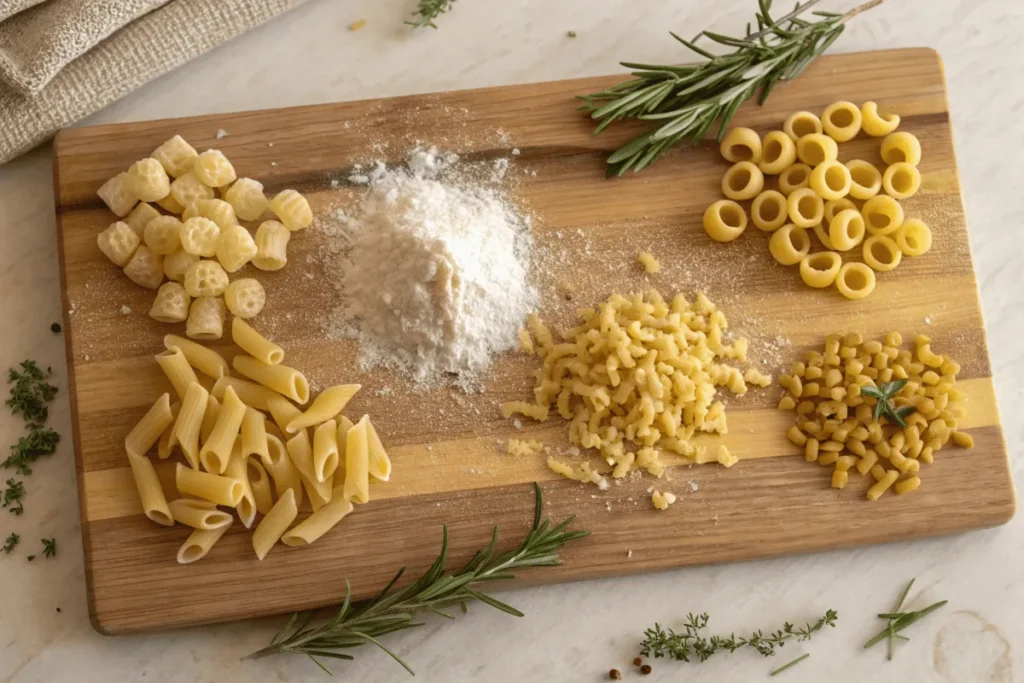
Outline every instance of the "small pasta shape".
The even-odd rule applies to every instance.
[[[298,515],[298,506],[293,489],[288,489],[284,493],[259,523],[252,535],[253,548],[259,560],[263,560],[273,547],[281,538]]]
[[[131,452],[127,452],[128,460],[145,515],[152,521],[164,526],[170,526],[174,523],[161,485],[151,460],[143,455]]]
[[[219,417],[221,405],[218,399],[211,394],[208,399],[207,407],[205,412],[202,417],[202,422],[200,428],[200,438],[202,445],[206,443],[211,435]],[[198,448],[197,451],[196,464],[192,467],[197,470],[200,466],[198,459]]]
[[[793,164],[797,157],[796,144],[787,134],[781,131],[771,131],[763,138],[761,158],[758,167],[762,173],[768,175],[778,174]]]
[[[194,162],[198,155],[195,149],[190,145],[180,135],[176,135],[162,144],[150,155],[159,161],[168,175],[177,178],[189,172],[192,168]]]
[[[899,162],[888,166],[882,176],[882,186],[886,193],[896,199],[906,199],[917,193],[921,185],[921,177],[920,172],[916,166],[903,162]]]
[[[823,125],[821,119],[813,113],[806,111],[799,111],[790,115],[785,121],[783,125],[783,131],[792,139],[794,143],[802,137],[812,134],[821,134],[823,131]]]
[[[291,233],[282,223],[275,221],[264,221],[256,231],[255,240],[257,247],[257,253],[252,259],[252,263],[256,268],[267,271],[274,271],[279,270],[287,264],[287,246],[290,240]]]
[[[162,257],[154,253],[144,245],[140,245],[123,270],[124,274],[134,283],[149,289],[157,289],[163,281]]]
[[[210,436],[201,448],[199,456],[201,465],[209,472],[216,474],[222,474],[226,469],[246,411],[246,406],[242,403],[234,389],[229,386],[225,391],[216,423]],[[237,500],[233,505],[237,505]]]
[[[242,454],[245,458],[256,454],[265,463],[269,463],[269,450],[266,429],[266,418],[261,412],[247,405],[240,429]]]
[[[187,207],[203,199],[214,199],[214,190],[202,182],[192,170],[175,179],[171,184],[169,196],[181,207],[176,213],[180,213]]]
[[[346,458],[345,479],[343,489],[345,499],[355,503],[364,504],[369,501],[369,458],[367,424],[368,420],[365,415],[359,422],[348,431],[346,445]]]
[[[882,186],[882,175],[874,165],[864,160],[856,159],[848,161],[845,165],[849,172],[851,179],[849,195],[858,200],[867,200],[877,195]]]
[[[645,273],[654,274],[660,272],[661,266],[659,262],[655,256],[649,252],[645,251],[640,251],[637,257],[637,261],[644,269]]]
[[[184,281],[185,290],[191,297],[218,297],[224,294],[229,284],[229,278],[221,264],[212,260],[199,260],[186,270]]]
[[[337,422],[332,418],[315,427],[313,441],[313,474],[320,483],[332,478],[339,464],[339,449],[337,441],[338,429]]]
[[[847,198],[842,198],[825,202],[824,207],[824,223],[828,226],[838,213],[848,209],[856,209],[854,202]]]
[[[141,240],[144,234],[144,228],[149,221],[162,215],[150,204],[145,202],[139,202],[124,218],[124,222],[130,226],[139,238]]]
[[[173,451],[174,445],[171,440],[173,432],[174,421],[162,433],[157,443],[157,455],[160,460],[164,460],[168,458]],[[181,402],[175,402],[170,405],[172,417],[175,421],[180,410]]]
[[[212,395],[219,399],[223,399],[225,392],[229,386],[234,390],[243,403],[258,410],[269,411],[272,399],[279,399],[287,401],[284,397],[262,385],[236,377],[224,376],[216,381],[211,391]]]
[[[896,470],[888,470],[877,482],[868,489],[867,496],[869,500],[876,500],[889,488],[894,484],[899,476],[900,472]]]
[[[155,202],[155,203],[169,213],[179,215],[183,213],[185,207],[176,200],[171,194]]]
[[[801,137],[796,143],[796,152],[799,159],[813,168],[827,161],[835,161],[838,156],[838,147],[835,140],[825,134],[811,134]]]
[[[186,334],[189,338],[210,341],[222,338],[226,311],[226,306],[221,298],[204,296],[194,299],[191,304],[188,317],[186,321]]]
[[[296,500],[296,505],[301,506],[304,499],[301,477],[298,471],[287,452],[285,444],[276,436],[268,433],[268,446],[270,454],[270,465],[267,470],[273,481],[275,493],[278,498],[284,495],[286,491],[291,490]]]
[[[152,158],[145,158],[134,163],[128,170],[126,180],[128,190],[138,199],[145,202],[156,201],[168,196],[170,189],[170,180],[167,173],[159,161]]]
[[[742,161],[746,161],[756,164],[761,161],[762,149],[761,139],[754,130],[744,127],[734,127],[724,136],[720,145],[721,154],[727,161],[735,163]]]
[[[793,265],[800,262],[810,251],[810,239],[806,230],[798,227],[791,223],[774,232],[769,240],[769,250],[774,259],[782,265]]]
[[[134,207],[138,201],[137,197],[129,190],[128,174],[123,172],[109,179],[97,190],[97,194],[112,212],[119,217],[125,217]]]
[[[861,108],[862,120],[862,128],[869,136],[876,137],[881,137],[893,132],[899,126],[900,118],[897,114],[890,114],[887,118],[878,112],[878,105],[873,101],[868,101],[863,104]]]
[[[903,209],[899,202],[890,196],[880,194],[866,201],[861,209],[867,231],[872,235],[888,235],[897,231],[904,221],[904,214]]]
[[[210,530],[195,529],[178,550],[177,559],[179,564],[188,564],[199,560],[206,556],[211,549],[224,534],[230,526],[230,521],[229,524]]]
[[[930,250],[932,243],[932,234],[929,227],[922,221],[917,219],[906,219],[896,233],[895,240],[902,253],[907,256],[919,256]]]
[[[144,229],[144,240],[148,248],[156,254],[163,255],[171,254],[179,248],[182,223],[176,218],[172,216],[160,216],[149,222]]]
[[[199,382],[197,376],[180,348],[173,347],[155,355],[155,359],[167,377],[178,397],[183,399],[191,384]]]
[[[787,196],[796,190],[808,187],[810,182],[811,167],[803,163],[794,163],[779,174],[778,181],[779,190]]]
[[[180,498],[168,504],[171,516],[175,522],[197,529],[212,530],[231,524],[232,518],[230,514],[219,510],[215,502],[191,498]]]
[[[97,244],[101,252],[114,264],[122,268],[131,260],[140,244],[139,235],[125,222],[118,221],[110,225],[97,236]]]
[[[352,503],[344,498],[341,493],[336,489],[331,501],[315,512],[302,522],[283,534],[281,542],[288,546],[299,547],[308,545],[321,537],[335,526],[348,514],[354,509]]]
[[[194,162],[192,171],[202,183],[212,188],[225,186],[235,181],[237,177],[234,167],[220,150],[210,149],[198,155]]]
[[[216,247],[216,257],[226,271],[232,273],[236,272],[258,254],[258,247],[247,229],[239,225],[234,225],[226,229],[222,229]]]
[[[894,240],[887,236],[873,235],[864,240],[863,253],[864,262],[876,271],[882,272],[891,271],[899,265],[903,254]]]
[[[825,288],[833,284],[839,272],[842,262],[838,253],[831,251],[825,251],[806,256],[800,261],[800,275],[805,284],[814,288]]]
[[[327,477],[323,482],[317,478],[314,469],[312,444],[307,431],[302,431],[286,441],[286,449],[301,478],[304,487],[314,511],[331,500],[332,495],[333,477]]]
[[[268,409],[275,423],[283,435],[286,431],[286,427],[296,418],[302,415],[302,411],[287,399],[278,394],[267,401]]]
[[[213,221],[205,217],[197,216],[185,221],[180,232],[180,240],[183,250],[190,254],[209,258],[215,256],[220,236],[220,227]]]
[[[247,463],[247,475],[257,511],[260,515],[267,515],[274,503],[270,479],[264,466],[260,461],[250,457]]]
[[[309,227],[312,223],[312,211],[305,197],[295,190],[287,189],[278,193],[269,203],[269,208],[291,232],[296,232]]]
[[[157,441],[166,428],[171,424],[174,418],[170,404],[170,393],[164,393],[149,409],[145,414],[136,424],[125,439],[125,449],[128,454],[145,455]]]
[[[882,159],[887,165],[899,163],[906,163],[916,167],[920,162],[922,157],[920,141],[910,133],[901,131],[889,134],[883,139],[880,150]]]
[[[863,216],[855,209],[848,209],[838,213],[829,224],[829,239],[833,248],[839,251],[847,251],[856,247],[864,240],[866,231]]]
[[[232,321],[232,340],[244,351],[258,360],[269,365],[280,364],[284,358],[284,352],[282,348],[264,337],[236,313],[236,317]]]
[[[238,373],[277,392],[301,405],[309,402],[309,387],[308,382],[304,375],[296,369],[281,365],[269,365],[249,356],[236,356],[231,364]]]
[[[828,225],[824,222],[818,224],[813,227],[813,231],[821,243],[827,250],[831,251],[835,250],[828,233]]]
[[[175,483],[179,493],[206,500],[229,507],[235,507],[242,498],[244,490],[243,483],[233,478],[189,468],[179,462],[176,466]]]
[[[295,434],[301,430],[324,422],[337,417],[349,402],[362,387],[358,384],[332,386],[326,389],[319,394],[306,411],[295,417],[286,425],[285,430],[286,434]]]
[[[838,101],[829,105],[825,110],[822,117],[822,125],[825,133],[837,142],[846,142],[853,139],[861,129],[862,121],[862,111],[854,104],[847,101]]]
[[[185,274],[190,266],[199,260],[198,256],[189,253],[180,248],[163,258],[163,267],[164,275],[170,280],[177,283],[183,283]]]
[[[388,481],[391,473],[391,462],[375,429],[371,421],[367,418],[366,424],[368,441],[368,471],[371,476],[380,481]]]
[[[824,203],[821,197],[813,190],[808,187],[795,191],[787,197],[787,213],[792,223],[801,228],[811,228],[815,225],[821,223],[824,217]]]
[[[250,528],[255,520],[257,510],[254,496],[250,487],[248,475],[248,457],[242,454],[241,439],[236,439],[224,476],[231,478],[241,483],[243,487],[243,493],[241,499],[235,508],[240,520],[245,528]]]
[[[176,335],[165,335],[164,340],[165,348],[169,349],[175,347],[180,348],[193,368],[212,378],[217,379],[227,374],[229,366],[226,360],[215,351],[205,346]]]
[[[170,441],[170,446],[180,445],[183,453],[193,469],[198,469],[200,464],[199,453],[199,439],[210,399],[209,394],[197,381],[189,386],[182,398],[182,404],[175,421]]]
[[[194,204],[190,205],[182,215],[182,220],[196,216],[207,218],[216,222],[222,232],[237,224],[235,211],[231,204],[221,199],[201,199]]]
[[[236,215],[242,220],[253,221],[259,219],[268,207],[269,203],[263,191],[263,185],[257,181],[249,178],[238,178],[224,194],[224,198],[233,208]]]
[[[727,170],[723,177],[721,185],[723,194],[729,199],[738,200],[752,199],[764,189],[764,176],[756,165],[748,161],[742,161],[735,164]]]
[[[852,184],[851,174],[848,168],[837,161],[827,161],[818,165],[812,170],[809,181],[809,185],[824,200],[838,200],[849,194]]]
[[[744,232],[747,226],[747,216],[742,207],[734,201],[725,199],[714,202],[706,210],[703,217],[703,225],[708,235],[714,240],[721,242],[728,242],[736,239]]]
[[[755,226],[761,230],[768,232],[774,231],[781,227],[788,219],[785,196],[780,192],[772,190],[766,190],[755,197],[751,205],[751,219]]]

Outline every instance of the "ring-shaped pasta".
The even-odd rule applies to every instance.
[[[734,127],[728,131],[721,142],[720,149],[723,158],[731,162],[748,161],[756,164],[761,160],[762,150],[762,143],[760,138],[754,130],[744,127]]]
[[[866,200],[878,194],[882,185],[882,174],[874,165],[867,161],[859,159],[854,159],[845,164],[851,176],[851,183],[849,194],[857,200]]]
[[[743,200],[752,199],[764,189],[764,176],[760,169],[753,163],[749,161],[740,161],[729,168],[723,176],[721,184],[722,193],[728,198],[735,200]]]
[[[889,134],[883,139],[880,150],[883,161],[888,165],[903,162],[916,166],[920,163],[922,155],[920,143],[918,139],[910,133],[901,131]]]
[[[842,263],[840,255],[832,251],[825,251],[805,256],[800,262],[800,275],[805,284],[813,288],[826,288],[834,282],[840,270]]]
[[[783,131],[770,131],[762,141],[762,150],[761,159],[758,165],[762,173],[770,175],[780,173],[794,163],[797,155],[795,142]]]
[[[822,122],[819,117],[812,113],[807,111],[799,111],[790,115],[785,121],[783,125],[783,131],[795,142],[805,135],[816,134],[821,134],[823,130]]]
[[[751,205],[751,219],[755,226],[763,231],[772,232],[781,227],[788,219],[786,200],[783,194],[774,190],[766,190],[755,197]]]
[[[829,237],[834,249],[841,251],[847,251],[859,245],[865,239],[865,222],[860,213],[855,209],[847,209],[838,213],[829,224]]]
[[[828,250],[832,251],[834,248],[829,237],[827,225],[831,222],[827,220],[814,226],[813,231],[823,246]]]
[[[835,284],[839,292],[848,299],[855,300],[863,299],[872,293],[876,285],[876,278],[873,270],[865,264],[857,262],[845,263],[841,268],[835,280]]]
[[[903,254],[896,242],[888,236],[878,235],[872,235],[863,242],[863,258],[865,263],[875,270],[881,272],[891,271],[897,267],[901,261]]]
[[[708,235],[713,239],[720,242],[728,242],[736,239],[744,232],[747,226],[747,217],[742,207],[734,201],[725,199],[717,201],[710,205],[706,210],[703,217],[703,225]]]
[[[875,137],[881,137],[889,134],[896,130],[900,122],[900,117],[895,114],[890,114],[887,118],[879,114],[877,104],[873,101],[868,101],[863,104],[861,108],[862,122],[862,130],[870,136]]]
[[[795,191],[787,197],[787,212],[792,222],[797,226],[803,228],[811,228],[822,221],[824,217],[824,203],[821,197],[813,190],[809,188],[804,188]]]
[[[824,222],[829,225],[836,215],[842,211],[849,209],[855,209],[857,208],[853,201],[845,197],[835,200],[826,201],[824,207]]]
[[[861,212],[865,220],[865,225],[868,232],[873,235],[888,235],[896,231],[902,224],[904,220],[904,214],[903,209],[899,202],[890,196],[880,194],[866,201],[862,207]]]
[[[798,263],[810,252],[810,239],[806,230],[791,223],[785,225],[770,236],[769,243],[769,250],[774,259],[780,264],[789,266]]]
[[[918,219],[906,219],[896,233],[895,241],[904,255],[909,256],[918,256],[927,252],[932,247],[932,234],[930,228],[922,221]]]
[[[837,142],[845,142],[853,139],[861,129],[862,121],[862,114],[860,108],[848,101],[838,101],[829,105],[823,112],[822,121],[824,132]]]
[[[825,134],[811,134],[801,137],[796,143],[796,152],[800,161],[814,167],[826,161],[832,161],[838,159],[838,146],[835,140]]]
[[[882,177],[882,186],[887,194],[897,199],[906,199],[917,193],[921,185],[921,174],[917,167],[905,162],[899,162],[891,165],[887,168]]]
[[[812,170],[809,182],[811,188],[824,200],[835,200],[843,198],[849,193],[852,183],[850,171],[840,162],[834,160],[821,163]]]
[[[811,167],[806,164],[800,163],[794,163],[779,174],[778,181],[778,185],[780,190],[783,194],[788,195],[797,190],[808,187],[810,181]]]

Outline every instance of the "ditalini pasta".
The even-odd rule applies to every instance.
[[[170,405],[170,397],[169,393],[164,393],[150,408],[134,427],[125,439],[125,449],[129,454],[144,455],[157,442],[161,435],[174,419]]]
[[[178,462],[176,469],[175,483],[179,492],[183,495],[192,496],[218,504],[230,507],[234,507],[238,505],[244,495],[244,487],[242,482],[236,479],[189,468]]]
[[[191,498],[180,498],[168,504],[171,516],[175,522],[201,530],[211,530],[230,525],[232,518],[230,514],[219,510],[215,502]]]
[[[241,436],[242,452],[244,456],[258,455],[263,463],[269,464],[269,453],[266,429],[266,418],[261,412],[247,405],[241,427]]]
[[[259,560],[263,560],[273,547],[282,537],[297,516],[298,509],[293,491],[288,488],[260,522],[253,533],[252,538],[253,548]]]
[[[747,217],[745,211],[737,202],[730,200],[719,200],[710,205],[705,212],[703,218],[703,225],[708,235],[713,239],[720,242],[727,242],[737,239],[745,230],[747,226]]]
[[[275,399],[288,400],[276,392],[260,384],[236,377],[225,376],[218,379],[211,391],[213,396],[222,399],[228,387],[233,388],[243,403],[259,410],[265,411],[269,410],[270,402]]]
[[[250,457],[247,460],[247,476],[257,511],[260,515],[266,515],[274,504],[270,478],[264,466],[256,458]]]
[[[314,432],[313,445],[313,472],[316,480],[322,482],[332,477],[338,466],[339,460],[339,450],[337,441],[338,433],[337,421],[331,419],[317,426]]]
[[[173,526],[173,520],[163,491],[152,462],[144,455],[133,452],[129,450],[127,454],[131,470],[141,501],[144,513],[150,520],[165,526]]]
[[[381,481],[388,481],[391,474],[391,462],[375,429],[371,421],[366,417],[366,423],[368,450],[368,471],[369,475]]]
[[[226,468],[246,411],[246,406],[239,398],[234,389],[229,386],[225,391],[217,421],[208,439],[203,445],[200,451],[200,462],[204,469],[215,474],[222,474]]]
[[[838,101],[826,107],[821,120],[824,132],[837,142],[845,142],[853,139],[861,129],[862,123],[862,111],[854,104],[847,101]]]
[[[306,431],[302,431],[288,440],[286,444],[287,452],[299,473],[314,511],[330,500],[332,494],[333,478],[329,477],[322,482],[317,479],[314,468],[312,445]]]
[[[771,131],[763,137],[761,159],[757,166],[763,174],[773,175],[778,174],[790,166],[796,161],[797,153],[794,141],[787,135],[780,131]]]
[[[783,125],[783,131],[791,138],[794,143],[802,137],[811,134],[821,134],[823,131],[823,124],[819,117],[810,112],[804,111],[798,111],[790,115],[785,121]]]
[[[368,420],[365,415],[359,422],[348,431],[345,456],[346,468],[343,489],[345,499],[357,503],[363,504],[369,502],[369,458],[367,424]]]
[[[181,350],[193,368],[212,378],[217,379],[228,374],[229,366],[227,362],[221,355],[209,348],[185,338],[175,335],[165,335],[164,340],[165,349],[176,347]]]
[[[189,387],[182,400],[182,406],[178,414],[171,437],[170,446],[179,445],[192,468],[197,469],[200,463],[199,454],[199,439],[204,418],[207,411],[209,395],[205,388],[197,382],[193,382]]]
[[[203,558],[230,527],[230,523],[215,529],[207,530],[195,529],[178,551],[177,560],[179,564],[187,564]]]
[[[721,186],[723,194],[728,198],[734,200],[743,200],[752,199],[764,189],[764,175],[757,165],[749,161],[740,161],[727,170],[722,180]]]
[[[341,385],[329,387],[320,393],[305,412],[291,420],[285,428],[286,433],[293,434],[302,429],[323,423],[338,416],[354,395],[361,389],[361,385],[352,384],[350,385]]]
[[[183,398],[189,387],[193,383],[198,382],[197,376],[182,351],[179,347],[172,347],[154,356],[157,362],[168,378],[179,398]]]
[[[276,435],[268,434],[268,446],[270,454],[270,465],[267,471],[273,480],[275,493],[279,499],[287,489],[293,490],[297,506],[301,505],[304,498],[301,476],[292,461],[283,442]]]
[[[305,520],[283,534],[280,540],[286,545],[296,547],[306,546],[320,538],[334,527],[348,514],[354,509],[351,502],[345,499],[341,490],[335,489],[331,501],[316,511]]]
[[[861,108],[862,120],[862,130],[869,135],[875,137],[881,137],[893,132],[899,125],[900,121],[900,117],[894,113],[886,117],[878,113],[878,105],[873,101],[868,101],[863,104]]]
[[[267,339],[241,318],[235,317],[232,322],[232,341],[251,356],[268,365],[280,364],[284,358],[284,352],[282,348]]]
[[[751,219],[755,226],[764,231],[769,232],[776,230],[786,223],[787,219],[786,198],[782,193],[774,190],[767,190],[756,196],[751,205]]]
[[[720,145],[720,151],[724,159],[734,163],[742,161],[748,161],[756,164],[761,161],[762,149],[761,139],[753,129],[742,127],[734,127],[724,136]]]

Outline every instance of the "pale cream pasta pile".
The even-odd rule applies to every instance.
[[[307,200],[295,190],[285,189],[268,201],[261,183],[249,178],[238,178],[235,169],[221,151],[211,149],[200,154],[179,135],[160,145],[152,154],[106,182],[96,193],[120,219],[97,235],[98,248],[137,285],[158,291],[149,315],[160,322],[186,324],[186,337],[210,341],[223,337],[226,313],[249,320],[261,312],[267,295],[258,280],[246,276],[232,281],[230,277],[250,262],[259,270],[274,271],[285,267],[291,234],[311,226],[313,215]],[[238,221],[258,221],[269,212],[277,219],[264,220],[253,233]]]
[[[324,390],[310,402],[308,381],[299,371],[282,364],[285,352],[236,316],[232,324],[233,341],[248,355],[235,356],[231,365],[217,352],[184,338],[167,334],[164,351],[155,358],[171,383],[176,400],[167,392],[160,397],[125,439],[125,448],[146,517],[163,526],[181,524],[195,529],[177,553],[179,563],[191,563],[204,557],[232,523],[234,512],[245,527],[251,529],[255,556],[261,561],[279,541],[289,546],[304,546],[316,541],[352,511],[354,505],[370,501],[370,480],[389,481],[392,465],[372,422],[364,415],[355,423],[341,413],[361,385],[339,385]],[[177,463],[172,496],[165,493],[148,452],[156,446],[155,458],[166,461],[178,450],[184,459]],[[298,521],[304,500],[308,500],[312,513]],[[241,377],[230,375],[231,366]],[[200,380],[197,371],[208,379]]]
[[[771,131],[762,138],[752,129],[739,127],[729,130],[721,142],[722,157],[735,164],[727,170],[720,185],[726,198],[709,205],[702,220],[709,237],[724,243],[738,238],[748,227],[748,213],[739,202],[750,200],[749,221],[761,230],[770,233],[769,250],[775,261],[787,266],[798,265],[802,280],[810,287],[824,289],[833,285],[847,299],[862,299],[871,294],[876,285],[876,273],[896,269],[903,256],[920,256],[930,249],[933,237],[928,225],[917,219],[905,218],[900,200],[913,196],[921,187],[921,146],[915,135],[897,130],[900,120],[898,115],[882,116],[875,102],[867,102],[861,107],[841,100],[826,108],[821,118],[808,111],[795,112],[785,121],[782,131]],[[872,161],[856,159],[843,163],[838,160],[839,144],[853,139],[861,131],[872,137],[882,137],[880,156],[885,168],[880,171]],[[777,189],[766,188],[766,176],[777,175]],[[862,260],[845,262],[842,253],[858,253]],[[812,238],[816,238],[825,251],[812,251]]]
[[[929,337],[917,335],[913,350],[902,348],[902,335],[893,331],[880,340],[866,340],[858,333],[828,335],[823,350],[807,352],[806,360],[794,363],[791,374],[780,376],[779,383],[786,391],[778,408],[796,412],[795,422],[786,433],[793,444],[804,448],[806,461],[834,467],[831,486],[840,490],[846,486],[851,470],[876,480],[866,493],[869,500],[875,500],[891,487],[899,495],[918,489],[920,468],[933,462],[935,454],[949,442],[965,448],[974,446],[971,435],[956,428],[966,414],[965,393],[955,385],[960,366],[948,356],[933,352]],[[912,405],[916,410],[905,418],[906,429],[884,417],[874,420],[875,399],[861,394],[862,386],[877,386],[904,379],[908,380],[892,400],[894,409]]]

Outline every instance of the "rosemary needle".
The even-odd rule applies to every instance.
[[[774,670],[770,671],[770,676],[775,676],[780,673],[796,665],[809,657],[810,655],[809,653],[805,653],[805,654]]]

